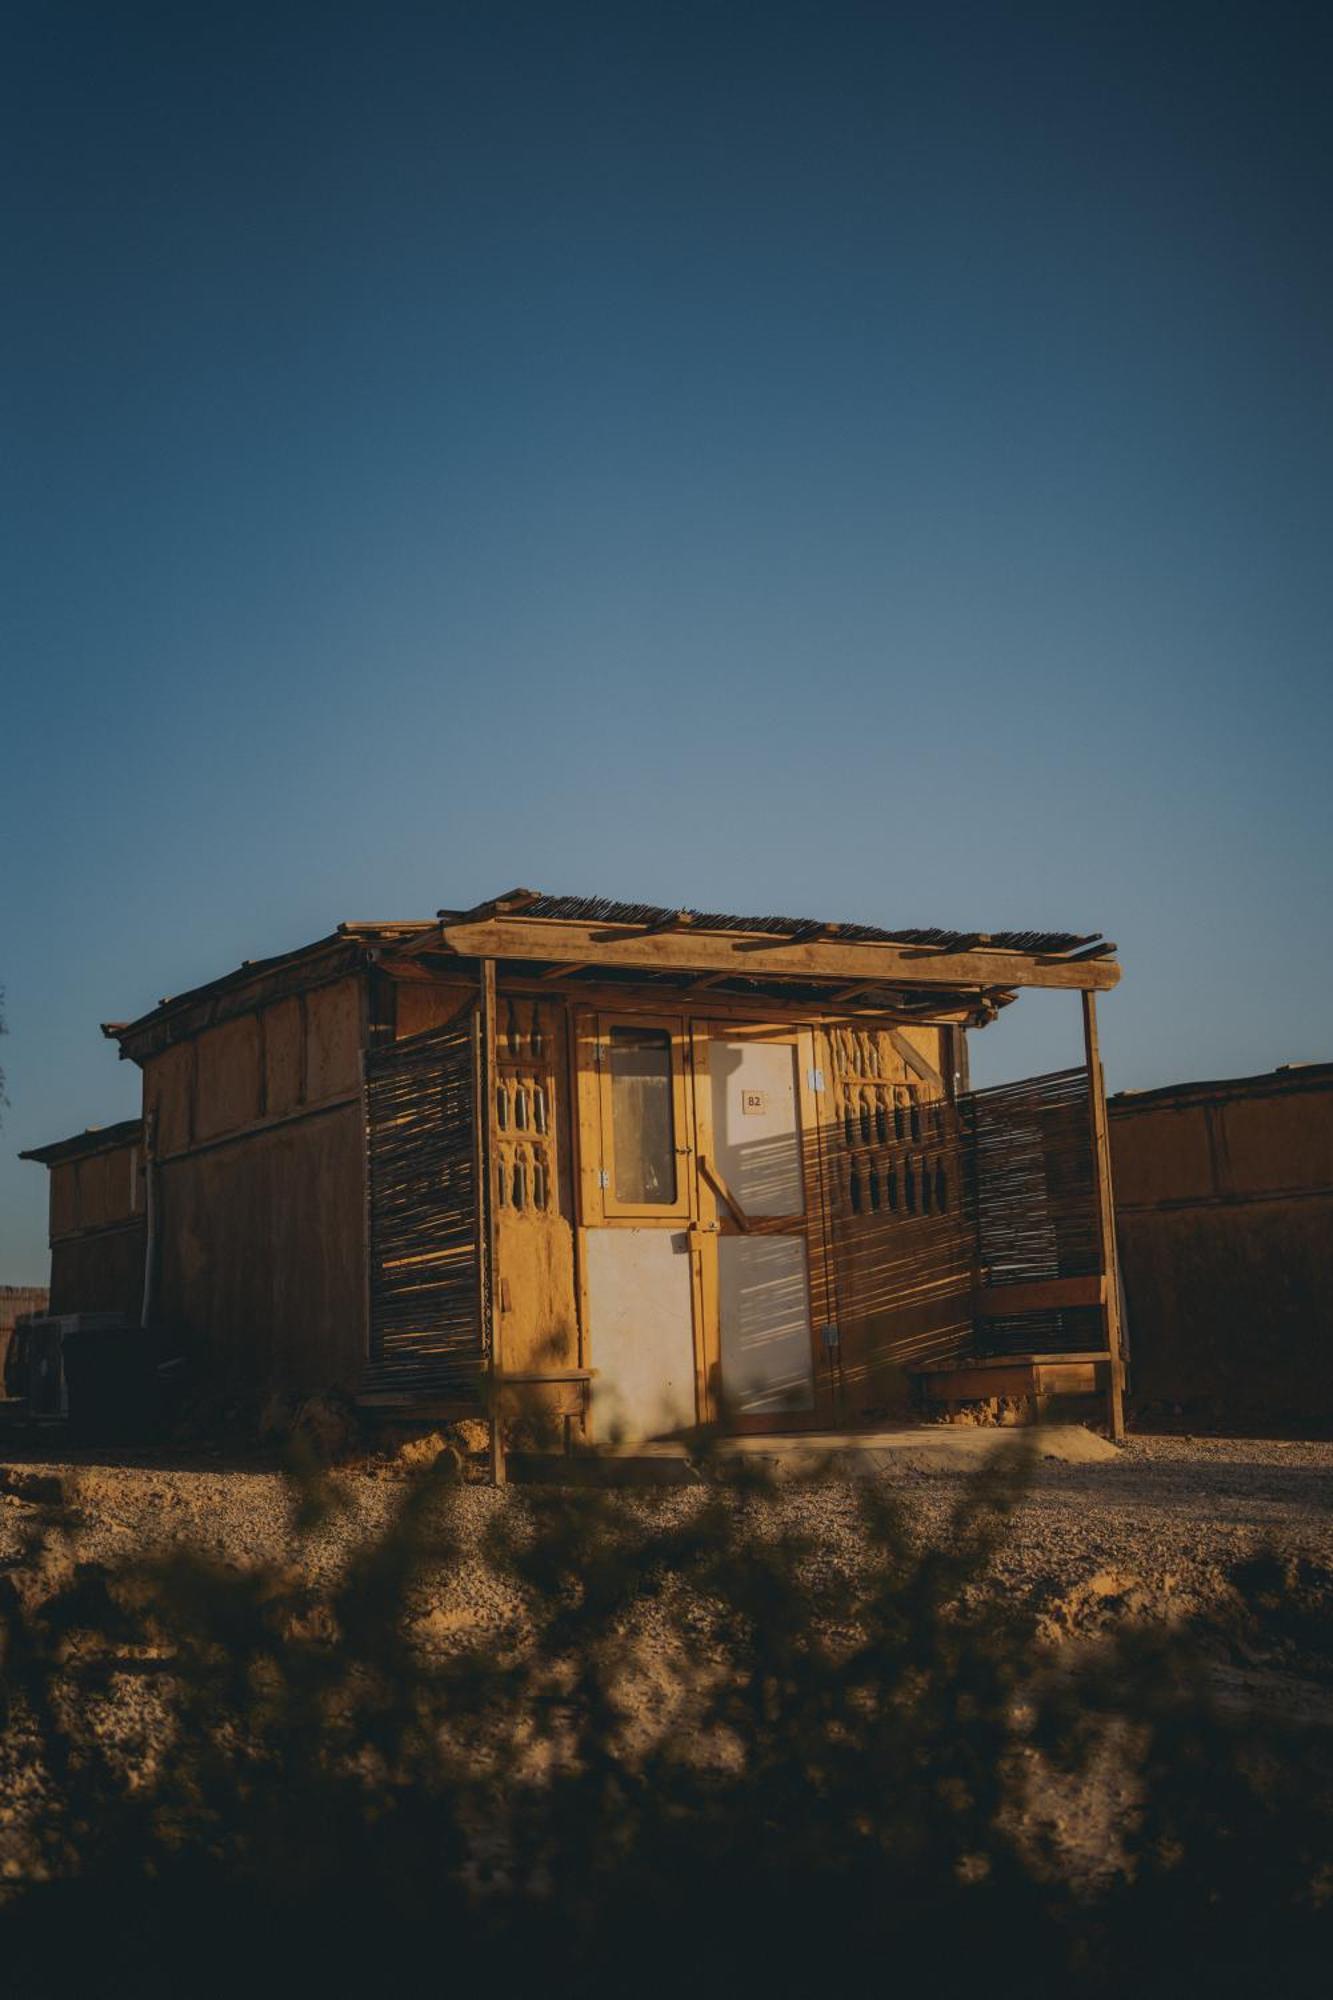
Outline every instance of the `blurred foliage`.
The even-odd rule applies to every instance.
[[[196,1554],[79,1567],[42,1589],[3,1584],[3,1670],[13,1838],[32,1842],[5,1882],[0,1958],[12,1994],[180,1995],[482,1981],[505,1995],[531,1983],[557,1994],[804,1994],[847,1985],[953,1994],[1326,1992],[1330,1931],[1329,1763],[1326,1733],[1218,1702],[1197,1634],[1135,1625],[1060,1652],[1038,1643],[1032,1611],[996,1584],[991,1561],[1029,1473],[1023,1447],[1000,1452],[965,1493],[944,1536],[921,1546],[892,1490],[875,1481],[856,1489],[863,1560],[843,1561],[799,1525],[817,1512],[745,1465],[710,1463],[697,1506],[587,1489],[527,1490],[493,1513],[486,1556],[510,1606],[505,1617],[432,1630],[430,1614],[463,1554],[456,1465],[446,1459],[407,1487],[388,1524],[325,1586],[312,1563],[223,1568]],[[1072,1868],[1041,1794],[1103,1773],[1105,1869]],[[342,1501],[311,1461],[293,1472],[293,1529],[314,1537]],[[1284,1570],[1271,1561],[1249,1579],[1262,1616],[1286,1616]]]

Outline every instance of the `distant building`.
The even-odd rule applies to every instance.
[[[47,1287],[0,1285],[0,1394],[3,1394],[6,1372],[6,1363],[15,1324],[18,1319],[27,1315],[45,1313],[49,1296]]]
[[[141,1311],[145,1262],[145,1176],[141,1121],[135,1118],[107,1127],[92,1127],[71,1138],[22,1153],[21,1157],[49,1168],[49,1239],[51,1251],[50,1314],[62,1315],[90,1310],[119,1312],[137,1320]]]
[[[1109,1104],[1119,1246],[1125,1295],[1134,1406],[1148,1417],[1156,1416],[1227,1428],[1333,1429],[1333,1063],[1287,1067],[1268,1074],[1116,1095]]]

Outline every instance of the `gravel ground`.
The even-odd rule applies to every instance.
[[[996,1561],[997,1582],[1048,1607],[1057,1628],[1097,1622],[1098,1607],[1158,1613],[1207,1605],[1226,1597],[1236,1567],[1266,1548],[1304,1566],[1316,1589],[1328,1587],[1333,1604],[1333,1444],[1156,1437],[1132,1438],[1111,1464],[1039,1464]],[[334,1575],[364,1536],[385,1525],[403,1492],[402,1481],[378,1468],[337,1475],[347,1506],[303,1546],[294,1536],[288,1486],[275,1470],[114,1463],[105,1458],[83,1461],[0,1460],[0,1568],[22,1568],[26,1540],[63,1499],[77,1560],[111,1562],[151,1549],[188,1544],[226,1563],[302,1560],[318,1579]],[[782,1507],[817,1536],[825,1557],[841,1567],[856,1560],[856,1492],[849,1484],[832,1480],[783,1488]],[[905,1467],[884,1473],[884,1483],[900,1495],[914,1531],[929,1539],[943,1532],[962,1487],[957,1476]],[[438,1607],[450,1625],[502,1622],[513,1608],[479,1555],[441,1583]],[[477,1542],[498,1510],[525,1507],[525,1490],[468,1486],[457,1495],[464,1545]],[[638,1495],[633,1503],[675,1519],[702,1504],[701,1489],[685,1487]]]
[[[1004,1534],[994,1571],[997,1587],[1037,1607],[1042,1634],[1058,1649],[1090,1643],[1122,1621],[1199,1617],[1217,1690],[1223,1700],[1310,1723],[1327,1743],[1333,1726],[1333,1444],[1154,1437],[1132,1438],[1110,1463],[1036,1463],[1030,1488]],[[29,1454],[0,1461],[0,1576],[38,1594],[77,1561],[115,1564],[135,1555],[185,1545],[239,1569],[260,1561],[301,1566],[312,1581],[331,1581],[365,1538],[388,1523],[407,1489],[400,1469],[383,1463],[337,1474],[345,1505],[304,1541],[294,1531],[291,1489],[277,1470],[215,1464],[114,1463],[106,1456],[59,1462]],[[524,1514],[533,1489],[465,1485],[455,1491],[463,1560],[423,1584],[413,1609],[413,1630],[427,1651],[514,1629],[522,1607],[480,1552],[485,1529],[504,1513]],[[1073,1875],[1091,1881],[1118,1864],[1118,1826],[1133,1797],[1109,1764],[1072,1784],[1043,1771],[1035,1782],[1033,1825],[1055,1841]],[[856,1485],[831,1479],[781,1485],[778,1504],[790,1522],[812,1534],[818,1566],[846,1575],[860,1560]],[[47,1783],[24,1739],[0,1743],[0,1886],[31,1866],[25,1830]],[[692,1615],[673,1632],[649,1609],[642,1634],[652,1643],[631,1688],[635,1714],[646,1733],[672,1724],[680,1688],[674,1662],[683,1643],[695,1659]],[[902,1464],[877,1475],[901,1500],[910,1528],[925,1542],[944,1538],[965,1483],[957,1474]],[[1299,1618],[1256,1627],[1235,1587],[1241,1566],[1268,1552],[1276,1553],[1299,1597]],[[161,1690],[126,1676],[100,1729],[148,1743],[167,1739]],[[687,1517],[709,1497],[700,1486],[637,1491],[628,1502],[668,1523]]]

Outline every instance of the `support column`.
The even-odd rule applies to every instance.
[[[490,1468],[493,1484],[506,1484],[500,1401],[502,1320],[498,1304],[499,1291],[494,1178],[495,1174],[496,978],[495,960],[483,959],[480,971],[480,1006],[478,1020],[478,1056],[477,1127],[479,1248],[481,1257],[480,1292],[484,1336],[489,1354],[489,1381]]]
[[[1085,989],[1081,994],[1085,1055],[1088,1077],[1090,1121],[1104,1293],[1102,1317],[1106,1345],[1109,1351],[1108,1418],[1111,1435],[1117,1442],[1124,1438],[1123,1394],[1124,1384],[1121,1304],[1119,1290],[1109,1130],[1097,1024],[1095,992]]]

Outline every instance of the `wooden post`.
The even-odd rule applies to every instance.
[[[500,1405],[501,1327],[494,1190],[495,1158],[496,976],[494,959],[482,960],[477,1104],[480,1294],[489,1351],[489,1379],[490,1469],[493,1483],[502,1487],[506,1480]]]
[[[1097,1025],[1095,993],[1086,989],[1081,995],[1095,1183],[1097,1197],[1102,1268],[1105,1280],[1104,1331],[1109,1353],[1108,1417],[1112,1438],[1120,1442],[1124,1436],[1123,1396],[1124,1382],[1121,1307],[1119,1291],[1109,1131]]]

